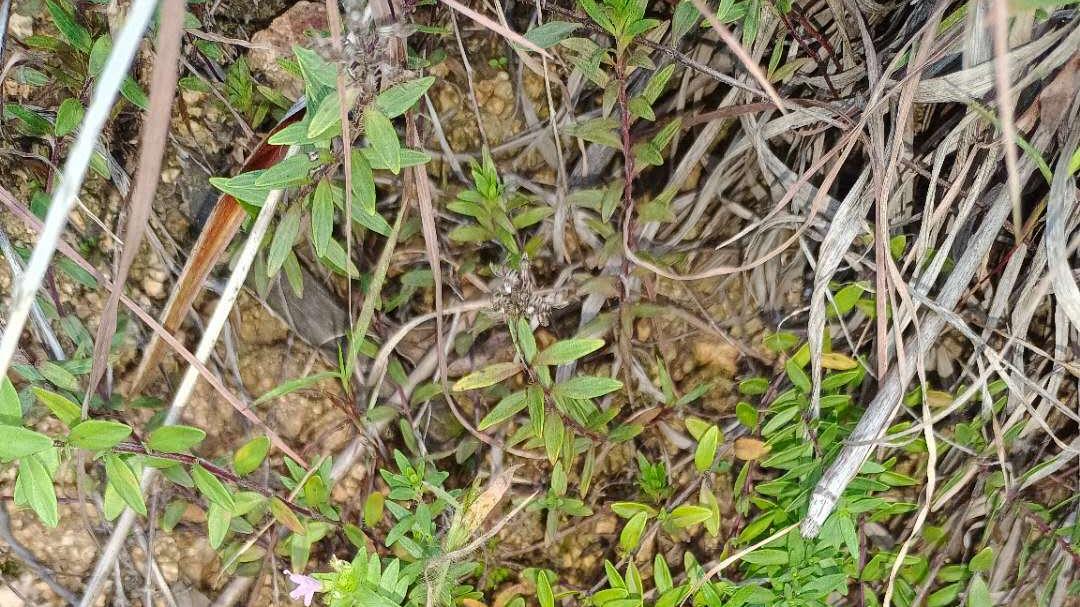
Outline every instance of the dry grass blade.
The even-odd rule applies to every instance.
[[[992,0],[991,26],[995,58],[994,63],[995,84],[997,91],[998,104],[1005,147],[1005,155],[1007,174],[1007,184],[1013,208],[1013,227],[1018,241],[1022,238],[1021,229],[1023,222],[1021,214],[1021,187],[1018,174],[1017,161],[1017,136],[1014,115],[1014,101],[1010,81],[1011,76],[1008,54],[1008,34],[1009,8],[1006,0]]]
[[[171,115],[172,104],[177,84],[177,62],[179,55],[185,4],[182,0],[166,0],[163,5],[157,57],[155,61],[150,91],[150,108],[142,134],[143,138],[122,251],[110,295],[102,310],[94,344],[93,363],[83,402],[83,418],[87,416],[90,399],[106,369],[108,362],[108,353],[116,326],[116,313],[121,293],[131,266],[137,255],[147,226],[160,175]]]
[[[870,175],[869,170],[864,170],[843,201],[832,221],[819,249],[810,304],[809,319],[807,326],[811,357],[812,383],[810,412],[812,418],[817,418],[820,411],[822,369],[820,364],[827,309],[825,303],[829,282],[839,266],[850,245],[862,228],[862,221],[873,199],[863,192]]]
[[[719,21],[714,12],[709,9],[704,0],[691,0],[695,7],[717,33],[738,59],[759,84],[779,111],[783,113],[787,111],[778,93],[769,81],[768,77],[757,63],[753,59],[748,52],[727,28]]]
[[[1062,153],[1055,169],[1046,211],[1046,231],[1045,238],[1046,256],[1050,278],[1058,304],[1063,310],[1075,329],[1080,329],[1080,292],[1069,261],[1066,228],[1070,213],[1076,213],[1077,205],[1077,191],[1070,172],[1070,154]],[[1075,150],[1080,140],[1080,129],[1074,128],[1064,150]]]
[[[0,340],[0,376],[6,375],[34,299],[46,273],[84,180],[98,138],[107,120],[117,94],[156,6],[155,0],[137,0],[132,6],[110,54],[101,77],[94,87],[92,100],[86,114],[79,133],[70,151],[58,184],[53,193],[44,227],[29,262],[24,279],[14,289],[6,327]]]
[[[358,317],[350,332],[349,345],[349,352],[346,362],[346,375],[350,377],[356,366],[362,345],[374,314],[376,302],[382,289],[397,241],[401,226],[408,209],[407,199],[403,199],[394,223],[384,245],[376,266],[373,270],[371,280]],[[370,398],[373,403],[377,393],[372,390]],[[371,390],[370,384],[366,387]]]
[[[439,379],[447,393],[447,367],[446,354],[443,342],[443,317],[444,305],[442,293],[443,280],[440,260],[439,239],[433,203],[426,165],[419,165],[408,170],[413,185],[412,190],[416,197],[420,215],[426,255],[432,274],[434,286],[434,300],[436,316],[436,345],[438,356]],[[417,146],[421,143],[413,113],[406,113],[406,141],[413,146]]]

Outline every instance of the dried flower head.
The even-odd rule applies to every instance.
[[[528,257],[524,254],[517,269],[504,266],[495,270],[496,276],[500,279],[500,283],[493,296],[492,306],[495,311],[509,318],[524,317],[542,326],[549,325],[551,309],[557,305],[554,293],[542,294],[537,291],[535,280],[529,267]]]

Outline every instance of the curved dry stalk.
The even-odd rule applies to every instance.
[[[373,406],[378,397],[385,374],[389,364],[389,357],[399,344],[410,332],[423,323],[436,319],[440,316],[440,312],[435,311],[415,317],[404,324],[384,342],[371,365],[365,383],[369,392],[368,403],[368,410]],[[482,298],[443,308],[442,314],[453,315],[490,308],[491,304],[491,298]]]
[[[1046,211],[1046,220],[1045,247],[1050,279],[1053,286],[1056,300],[1076,329],[1080,329],[1080,290],[1074,277],[1067,252],[1066,224],[1070,214],[1076,212],[1077,204],[1077,190],[1069,171],[1070,155],[1063,151],[1055,168]],[[1077,149],[1080,138],[1080,129],[1075,129],[1064,147],[1065,151]]]

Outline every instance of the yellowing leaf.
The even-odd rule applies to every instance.
[[[271,513],[276,520],[297,534],[302,534],[306,532],[306,529],[300,520],[284,501],[274,496],[270,502],[270,509]]]
[[[822,368],[832,370],[848,370],[856,368],[859,363],[855,360],[842,354],[834,352],[822,353],[821,364]]]
[[[925,394],[925,403],[932,408],[943,408],[953,403],[953,396],[947,392],[939,390],[927,390]]]
[[[748,461],[760,459],[770,451],[770,447],[765,443],[759,439],[748,437],[741,437],[735,440],[734,448],[734,452],[737,458]]]
[[[521,365],[516,362],[505,362],[493,364],[460,378],[453,386],[452,391],[459,392],[491,386],[515,375],[521,371]]]

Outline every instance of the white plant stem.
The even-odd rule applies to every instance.
[[[240,253],[235,267],[209,320],[195,352],[195,357],[201,362],[205,362],[211,354],[246,279],[250,268],[272,221],[276,207],[283,194],[283,190],[273,190],[267,197]],[[94,604],[135,520],[135,512],[126,508],[115,526],[113,532],[102,550],[90,580],[86,584],[79,607],[89,607]],[[163,424],[172,425],[178,421],[195,388],[199,375],[198,371],[193,365],[189,365],[177,389]],[[146,467],[141,479],[141,489],[143,493],[147,491],[155,475],[155,469]],[[296,146],[291,146],[284,157],[289,158],[297,152]]]
[[[94,88],[92,99],[77,137],[72,147],[53,195],[45,223],[22,280],[14,288],[7,326],[0,338],[0,376],[6,375],[37,292],[42,282],[83,182],[98,139],[155,8],[157,0],[136,0],[128,12],[128,16],[115,42],[103,71]]]

